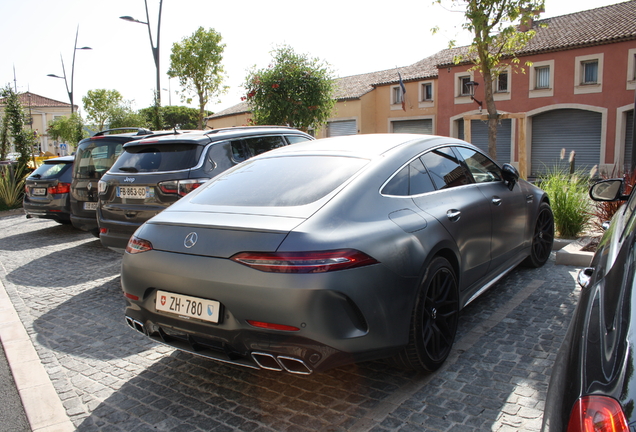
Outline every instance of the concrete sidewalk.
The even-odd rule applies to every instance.
[[[73,432],[75,428],[69,419],[58,395],[34,348],[32,343],[9,298],[3,284],[0,280],[0,337],[6,358],[17,389],[18,401],[15,393],[10,391],[3,393],[3,404],[10,409],[17,410],[10,415],[16,420],[16,427],[23,427],[20,410],[24,408],[24,412],[33,432]],[[3,423],[3,430],[13,430]]]

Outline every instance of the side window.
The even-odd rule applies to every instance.
[[[289,135],[285,137],[290,144],[294,144],[309,141],[310,139],[306,137],[297,135]]]
[[[436,190],[433,183],[421,160],[418,158],[402,169],[386,184],[381,193],[387,195],[402,196],[417,195]]]
[[[487,157],[481,153],[474,150],[463,147],[456,147],[455,149],[461,156],[464,160],[476,183],[493,182],[502,180],[501,172],[498,166]]]
[[[425,153],[421,158],[432,178],[437,189],[444,189],[469,184],[472,182],[463,166],[458,158],[450,147],[444,147]]]
[[[282,136],[268,136],[264,137],[260,137],[248,138],[244,140],[251,154],[251,156],[255,156],[266,152],[273,149],[285,146],[286,144]]]
[[[241,162],[248,159],[250,157],[248,152],[244,144],[243,140],[237,140],[231,142],[232,156],[233,160],[237,162]]]

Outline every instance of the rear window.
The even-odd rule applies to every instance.
[[[131,146],[126,148],[112,168],[110,172],[129,173],[142,173],[159,172],[176,171],[189,169],[197,165],[203,147],[195,144],[187,144],[174,144],[158,145],[154,144],[145,146]]]
[[[70,163],[44,163],[37,168],[30,176],[31,178],[46,179],[58,178],[60,176],[69,169],[73,165]]]
[[[365,159],[342,157],[308,156],[294,156],[290,157],[269,158],[249,161],[222,175],[207,185],[191,202],[196,204],[230,206],[251,206],[274,207],[299,206],[309,204],[322,198],[337,188],[369,162]]]
[[[75,160],[74,171],[74,177],[82,179],[98,179],[111,167],[121,152],[123,147],[121,143],[116,143],[105,141],[95,141],[86,146],[81,146],[78,150]]]

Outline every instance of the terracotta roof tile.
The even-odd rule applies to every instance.
[[[20,102],[24,108],[31,106],[32,107],[57,107],[70,108],[70,103],[63,102],[52,99],[29,92],[19,94],[19,98]],[[0,101],[0,105],[4,105],[4,97]]]

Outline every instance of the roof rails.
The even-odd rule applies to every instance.
[[[117,131],[130,131],[134,130],[138,131],[136,135],[148,135],[153,133],[153,132],[149,130],[144,128],[132,127],[123,127],[121,128],[116,128],[103,130],[98,132],[94,135],[92,136],[103,136],[112,132]]]
[[[261,125],[257,126],[247,126],[229,127],[210,130],[205,132],[206,135],[219,133],[224,132],[240,130],[268,129],[286,129],[290,130],[295,129],[287,126],[274,126]]]

